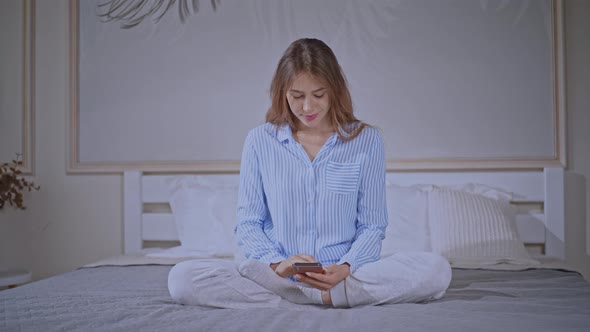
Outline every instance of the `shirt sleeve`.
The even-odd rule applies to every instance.
[[[268,264],[278,262],[286,259],[285,255],[268,237],[264,230],[264,226],[265,222],[270,222],[270,213],[269,213],[264,192],[258,157],[256,151],[253,136],[249,134],[244,144],[241,161],[240,172],[240,181],[238,198],[237,217],[237,224],[235,228],[235,233],[238,244],[246,257],[260,260]]]
[[[351,273],[363,265],[370,262],[377,261],[380,257],[381,247],[381,243],[385,236],[385,230],[388,223],[385,190],[385,167],[384,146],[379,132],[375,129],[376,133],[371,152],[365,162],[361,175],[357,207],[357,227],[355,239],[350,249],[340,260],[338,264],[348,263],[350,266]]]

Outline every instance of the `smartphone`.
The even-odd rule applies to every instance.
[[[293,263],[292,266],[295,273],[304,273],[309,272],[320,273],[324,273],[324,271],[323,266],[319,263]]]

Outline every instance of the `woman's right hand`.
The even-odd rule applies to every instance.
[[[303,254],[298,254],[292,256],[285,260],[277,263],[270,264],[270,267],[274,270],[276,274],[283,278],[285,278],[296,274],[292,267],[293,263],[317,263],[316,259],[312,256]]]

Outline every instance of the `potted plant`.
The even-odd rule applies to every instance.
[[[19,154],[17,154],[17,158],[10,163],[3,163],[0,166],[0,210],[3,209],[6,204],[15,208],[23,210],[26,209],[23,198],[23,194],[25,191],[29,192],[33,190],[38,190],[41,188],[35,185],[34,182],[27,180],[21,176],[22,172],[20,168],[23,164]]]

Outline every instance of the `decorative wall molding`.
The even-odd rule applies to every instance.
[[[547,167],[566,167],[565,84],[564,31],[564,0],[552,0],[551,4],[552,66],[550,70],[552,75],[553,103],[553,144],[554,150],[552,155],[535,157],[527,156],[517,156],[486,158],[434,158],[412,159],[387,159],[387,171],[465,170],[504,170],[508,169],[519,170],[537,170]],[[68,173],[119,173],[131,169],[137,169],[149,172],[179,172],[216,173],[237,172],[239,168],[239,160],[203,160],[197,161],[181,160],[159,161],[148,160],[142,161],[115,161],[95,162],[80,160],[79,65],[79,0],[70,0],[70,107],[68,144],[69,148],[68,159]]]
[[[24,49],[23,82],[23,131],[22,142],[23,150],[22,154],[23,162],[23,173],[29,175],[34,175],[35,155],[35,4],[35,0],[24,0],[24,28],[24,36],[23,45]]]
[[[24,175],[34,175],[35,141],[34,96],[35,80],[35,57],[34,53],[35,43],[35,0],[4,0],[0,6],[2,12],[6,14],[2,20],[0,42],[4,48],[0,58],[1,63],[0,70],[2,74],[0,85],[0,163],[9,162],[18,158],[23,163],[18,167]]]

